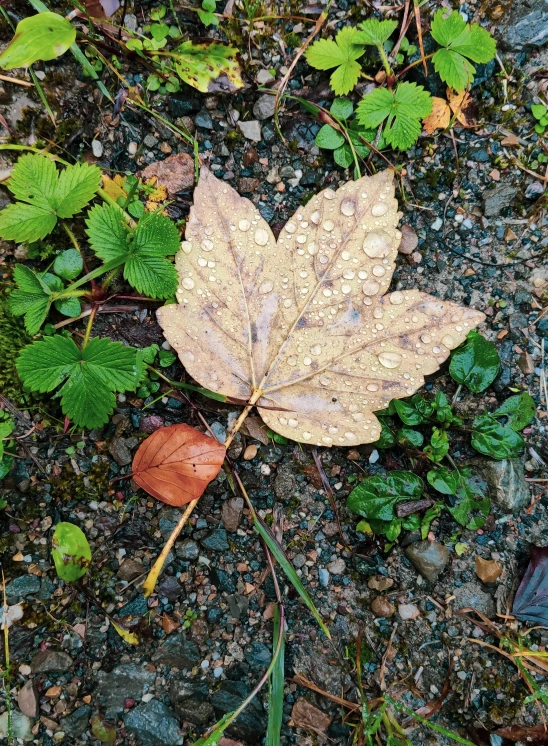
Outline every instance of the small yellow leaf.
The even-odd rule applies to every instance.
[[[432,97],[432,113],[423,120],[423,125],[427,134],[432,134],[437,129],[444,129],[448,127],[451,117],[451,111],[448,104],[444,99],[437,97]]]
[[[117,173],[113,179],[104,173],[102,177],[103,181],[103,190],[115,201],[117,201],[119,197],[126,198],[128,193],[125,190],[125,179],[126,178]]]
[[[110,623],[118,634],[122,637],[126,643],[130,644],[135,646],[141,644],[137,636],[114,622],[112,619],[109,619]]]
[[[468,91],[456,92],[451,89],[447,89],[447,93],[449,106],[456,118],[464,127],[469,127],[476,123],[477,108],[475,103]]]

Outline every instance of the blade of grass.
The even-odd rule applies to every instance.
[[[388,695],[383,696],[396,710],[405,712],[405,713],[425,726],[464,746],[475,746],[472,742],[460,736],[456,733],[434,723],[418,715],[411,709],[406,706],[402,703],[394,699]]]
[[[32,67],[30,67],[29,70],[30,75],[34,83],[39,96],[55,128],[56,126],[56,122],[55,117],[51,108],[48,102],[42,87]]]
[[[273,651],[275,651],[280,643],[280,650],[269,681],[269,700],[268,723],[265,746],[279,746],[280,742],[283,712],[284,686],[284,663],[285,641],[285,632],[281,624],[281,618],[279,606],[277,603],[274,609]]]

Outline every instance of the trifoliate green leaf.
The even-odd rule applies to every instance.
[[[345,143],[345,139],[341,132],[338,131],[326,123],[318,132],[315,139],[315,143],[318,147],[329,150],[335,150]]]
[[[386,120],[383,132],[383,139],[393,147],[402,150],[406,150],[414,144],[421,132],[421,125],[420,120],[430,114],[432,109],[432,100],[430,94],[417,84],[405,82],[399,84],[395,91],[378,88],[366,95],[358,105],[357,110],[358,121],[364,126],[373,129]]]
[[[136,350],[105,338],[93,338],[84,349],[79,349],[73,340],[56,334],[27,346],[20,353],[16,365],[19,374],[26,388],[41,393],[49,392],[61,386],[58,394],[61,398],[63,413],[81,427],[99,427],[105,423],[115,406],[114,392],[135,389],[141,374],[141,366],[137,364]]]
[[[92,199],[100,184],[100,172],[97,167],[84,164],[66,167],[59,176],[54,162],[42,154],[27,154],[18,159],[7,186],[19,202],[10,205],[0,212],[0,236],[8,240],[32,242],[43,238],[53,230],[59,217],[64,218],[71,217],[88,203]]]
[[[179,247],[179,234],[173,222],[159,213],[150,213],[145,215],[134,230],[129,229],[123,220],[120,211],[113,207],[96,206],[89,212],[87,221],[87,231],[92,247],[99,257],[107,261],[118,259],[125,259],[124,278],[138,291],[157,298],[168,298],[174,294],[177,286],[177,274],[173,264],[164,257],[176,254]]]
[[[381,21],[371,18],[358,25],[358,32],[355,43],[373,46],[382,46],[388,39],[398,25],[396,21],[386,20]]]
[[[16,265],[14,271],[14,279],[18,287],[9,295],[9,303],[10,309],[14,316],[25,316],[25,328],[30,335],[36,334],[47,316],[51,301],[51,291],[47,284],[29,268],[23,265]]]
[[[361,68],[356,60],[363,55],[365,49],[354,42],[358,32],[354,27],[344,27],[337,34],[334,40],[321,39],[310,46],[306,53],[306,58],[309,64],[316,69],[325,70],[336,68],[330,79],[330,86],[337,95],[344,95],[350,92],[358,82]]]
[[[489,32],[477,24],[467,24],[457,11],[448,12],[444,9],[439,9],[434,16],[431,31],[433,38],[443,47],[434,54],[432,61],[436,70],[444,82],[458,91],[464,90],[472,84],[475,72],[475,68],[471,62],[486,63],[493,59],[496,53],[496,44]]]
[[[79,275],[83,268],[83,260],[81,254],[75,249],[69,249],[64,251],[56,257],[53,267],[54,272],[60,277],[66,280],[73,279]]]

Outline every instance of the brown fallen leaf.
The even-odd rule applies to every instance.
[[[295,703],[292,709],[291,718],[296,726],[308,730],[312,731],[318,734],[324,734],[331,724],[332,718],[310,703],[304,697],[300,697]]]
[[[386,407],[391,399],[410,396],[424,384],[424,376],[434,373],[473,328],[483,320],[485,314],[428,295],[414,289],[388,292],[401,235],[396,227],[400,216],[394,194],[393,173],[389,170],[318,193],[287,222],[277,241],[255,205],[202,167],[177,264],[180,280],[177,305],[166,305],[157,314],[165,335],[191,376],[208,389],[249,402],[246,411],[256,404],[263,421],[273,430],[293,440],[323,446],[349,446],[377,441],[381,427],[373,412]]]
[[[410,225],[405,224],[401,226],[401,231],[402,237],[398,249],[399,253],[406,255],[412,254],[418,246],[418,237],[415,231]]]
[[[496,735],[514,742],[533,743],[541,746],[541,744],[548,745],[548,732],[544,725],[539,724],[533,726],[511,725],[501,728],[495,731]]]
[[[84,0],[84,5],[91,18],[107,18],[114,14],[120,6],[119,0]]]
[[[144,179],[150,179],[157,176],[158,184],[166,187],[171,198],[179,192],[188,189],[194,185],[195,172],[194,169],[194,161],[191,156],[186,153],[180,153],[172,155],[161,161],[156,161],[150,164],[143,170],[142,175]]]
[[[179,622],[178,622],[166,614],[164,613],[162,616],[162,627],[167,636],[179,628],[180,626]]]
[[[475,561],[475,565],[476,573],[482,582],[487,583],[495,582],[499,578],[503,571],[502,565],[497,560],[487,560],[479,556],[476,556]]]
[[[475,102],[468,91],[456,92],[451,89],[447,89],[448,102],[451,109],[456,118],[463,126],[468,127],[475,124],[477,116],[477,107]]]
[[[125,187],[125,177],[119,174],[117,174],[112,178],[105,174],[102,175],[103,189],[113,200],[117,201],[120,197],[125,198],[128,196]]]
[[[432,97],[432,112],[423,121],[423,126],[427,134],[432,134],[437,129],[444,129],[448,127],[451,119],[451,110],[446,100],[439,97]]]
[[[218,474],[222,465],[226,451],[224,445],[185,424],[181,423],[159,428],[141,444],[136,453],[133,462],[133,479],[152,496],[172,506],[181,506],[200,497],[208,485]]]
[[[252,416],[246,417],[246,419],[242,427],[242,432],[257,440],[264,445],[269,445],[270,439],[266,431],[266,426],[260,418]]]

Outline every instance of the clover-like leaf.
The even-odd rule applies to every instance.
[[[378,440],[382,427],[373,412],[387,407],[391,399],[409,396],[422,386],[425,375],[433,374],[485,315],[415,290],[398,290],[387,294],[401,236],[396,227],[399,217],[390,170],[344,184],[336,192],[329,188],[315,196],[290,219],[276,240],[255,205],[203,167],[186,228],[186,239],[175,261],[179,273],[178,304],[167,305],[157,312],[166,337],[193,378],[210,390],[257,404],[261,417],[272,430],[294,440],[319,445],[354,445]]]
[[[361,69],[360,65],[357,61],[364,53],[364,48],[357,43],[358,32],[355,28],[346,26],[342,28],[336,35],[335,40],[321,39],[310,46],[305,55],[308,62],[312,67],[322,70],[335,69],[330,78],[330,84],[334,92],[339,95],[344,95],[350,92],[358,82]]]

